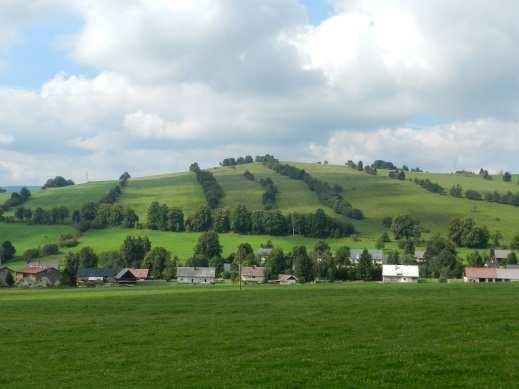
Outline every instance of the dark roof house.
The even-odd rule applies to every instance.
[[[114,278],[117,283],[120,284],[135,284],[137,280],[137,278],[129,268],[125,268],[120,271],[120,272],[116,274]]]

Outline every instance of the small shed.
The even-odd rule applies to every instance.
[[[215,282],[215,277],[216,271],[215,267],[177,267],[177,282],[181,283],[198,284],[211,284]]]
[[[292,285],[297,283],[298,282],[297,278],[293,275],[287,274],[279,274],[278,278],[279,279],[273,282],[278,283],[281,285]]]
[[[13,271],[10,269],[6,267],[0,267],[0,287],[10,287],[14,284],[15,280],[13,276]]]
[[[252,266],[250,267],[242,267],[241,270],[241,277],[242,281],[247,282],[263,283],[265,280],[265,267]]]
[[[125,268],[120,271],[120,272],[116,274],[114,278],[116,283],[117,283],[121,285],[127,285],[134,284],[137,282],[137,278],[133,273],[130,268]]]
[[[94,286],[98,284],[101,284],[114,281],[115,272],[111,269],[99,268],[82,268],[78,270],[77,278],[77,282],[78,286]]]
[[[383,277],[383,282],[390,282],[411,283],[418,282],[419,278],[419,267],[415,265],[383,265],[382,273]]]

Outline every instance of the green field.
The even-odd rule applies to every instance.
[[[22,206],[34,209],[40,207],[44,209],[48,209],[59,206],[65,206],[71,210],[79,209],[85,204],[89,202],[98,202],[116,185],[116,181],[100,181],[96,182],[92,182],[59,188],[51,188],[32,192],[31,198]]]
[[[49,243],[56,243],[60,235],[64,234],[75,233],[75,231],[72,227],[66,226],[29,226],[17,223],[13,224],[0,223],[0,243],[7,240],[12,241],[17,250],[17,254],[21,255],[26,250],[30,248],[36,248]]]
[[[2,369],[0,384],[3,388],[110,387],[262,387],[266,388],[315,387],[395,388],[400,387],[516,387],[519,379],[517,364],[519,357],[519,284],[496,284],[480,285],[446,284],[391,285],[351,283],[346,284],[281,287],[247,287],[241,292],[234,286],[197,287],[172,285],[161,287],[110,288],[67,290],[9,290],[0,292],[0,325],[2,329],[4,352],[0,354]]]
[[[182,208],[186,215],[190,215],[206,202],[200,185],[196,181],[194,174],[190,173],[178,173],[172,174],[140,178],[133,178],[128,181],[127,186],[123,189],[123,193],[119,200],[119,203],[129,207],[136,211],[139,216],[141,222],[145,223],[147,219],[147,210],[150,204],[155,201],[169,206]]]

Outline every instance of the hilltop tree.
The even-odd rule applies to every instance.
[[[511,182],[512,180],[512,176],[510,172],[505,172],[503,176],[503,181],[506,182]]]
[[[420,222],[416,219],[409,215],[401,215],[396,218],[393,222],[392,227],[392,231],[394,235],[396,240],[404,239],[408,240],[413,239],[419,239],[421,235],[421,231]]]
[[[463,190],[461,186],[462,185],[456,184],[451,188],[449,192],[451,196],[458,198],[462,198],[463,196]]]

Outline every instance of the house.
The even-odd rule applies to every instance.
[[[149,269],[130,268],[129,267],[130,272],[134,275],[137,280],[145,280],[149,279]]]
[[[264,263],[269,256],[270,256],[273,250],[272,248],[261,248],[257,251],[257,255],[261,262]]]
[[[215,267],[177,267],[177,282],[181,283],[198,284],[206,284],[215,282],[215,275],[216,271]]]
[[[134,284],[137,282],[137,278],[133,273],[130,268],[125,268],[120,271],[120,272],[116,274],[114,278],[115,282],[121,285],[127,285]]]
[[[415,261],[419,263],[424,262],[425,258],[425,251],[421,250],[415,250]]]
[[[227,262],[223,264],[223,268],[224,272],[231,272],[231,268],[232,264]]]
[[[419,278],[419,267],[415,265],[383,265],[382,272],[383,282],[394,282],[409,283],[418,282]]]
[[[499,263],[507,260],[508,256],[513,252],[510,250],[506,250],[496,249],[494,252],[494,258],[497,263]]]
[[[464,281],[467,282],[479,283],[488,282],[510,282],[519,281],[519,268],[515,267],[500,268],[494,267],[482,267],[478,268],[472,267],[466,267],[465,270]]]
[[[101,284],[114,281],[115,272],[111,269],[95,268],[82,268],[78,270],[77,278],[77,282],[78,286],[82,285],[87,286],[94,286],[97,284]]]
[[[263,267],[254,266],[250,267],[242,267],[241,270],[240,274],[241,276],[241,280],[245,282],[250,282],[263,283],[265,280],[265,268]]]
[[[383,264],[384,258],[383,250],[379,250],[372,249],[368,250],[367,250],[370,255],[371,256],[374,263],[379,264]],[[350,254],[351,262],[354,263],[358,263],[359,260],[364,250],[362,249],[352,249],[350,250]]]
[[[296,284],[298,280],[297,279],[295,276],[288,274],[281,274],[278,276],[278,280],[273,281],[274,283],[278,283],[281,285],[289,285]]]
[[[44,266],[29,266],[22,270],[16,272],[16,283],[27,286],[58,286],[61,281],[61,273],[56,268]]]
[[[0,267],[0,287],[11,287],[14,283],[14,279],[12,270],[6,267]]]

